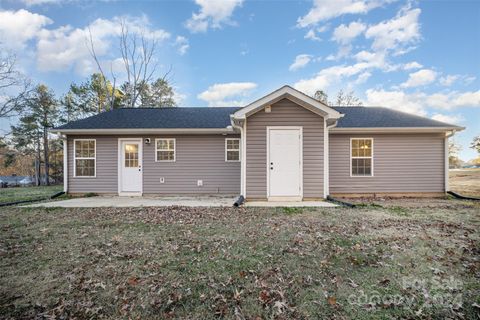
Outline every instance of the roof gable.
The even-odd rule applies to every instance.
[[[283,99],[288,99],[297,104],[313,112],[321,115],[326,119],[337,119],[343,116],[341,113],[321,102],[289,86],[284,86],[244,107],[234,113],[232,118],[239,119],[243,119],[257,112],[266,106],[273,104]]]

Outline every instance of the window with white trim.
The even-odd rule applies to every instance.
[[[96,177],[96,139],[75,139],[74,142],[74,177]]]
[[[240,161],[240,139],[236,138],[226,138],[225,141],[225,161],[229,162],[230,161],[236,162]]]
[[[156,161],[159,162],[174,162],[176,157],[175,149],[176,147],[176,143],[175,139],[170,138],[166,139],[165,138],[155,139],[156,143]]]
[[[351,176],[373,176],[373,138],[351,138]]]

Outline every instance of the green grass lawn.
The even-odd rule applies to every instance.
[[[365,205],[357,209],[341,208],[298,209],[266,208],[116,208],[80,209],[2,208],[0,215],[0,318],[79,318],[139,319],[156,318],[211,319],[217,318],[258,319],[310,319],[463,318],[477,318],[480,302],[480,204],[455,200],[388,200]]]
[[[56,185],[54,186],[25,187],[5,188],[0,188],[0,203],[6,203],[24,200],[34,199],[53,195],[54,194],[63,190],[63,185]]]

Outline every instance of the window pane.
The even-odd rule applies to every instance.
[[[352,159],[352,175],[365,176],[370,176],[371,174],[371,159]]]
[[[78,157],[91,157],[91,158],[95,157],[95,141],[93,140],[81,140],[79,141],[75,141],[75,156]]]
[[[174,150],[175,146],[175,143],[173,139],[159,139],[161,140],[157,140],[157,149],[160,150]]]
[[[174,151],[157,151],[157,160],[160,161],[173,161],[174,159]]]
[[[239,159],[239,151],[227,151],[227,160],[230,161],[238,161]]]
[[[239,140],[235,139],[236,140],[227,140],[227,149],[231,149],[238,150],[239,148]]]
[[[95,174],[95,160],[93,159],[76,159],[75,166],[76,166],[76,170],[75,175],[78,176],[94,176]]]

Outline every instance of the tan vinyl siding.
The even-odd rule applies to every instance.
[[[287,99],[282,100],[273,104],[270,113],[265,113],[263,109],[247,118],[246,133],[246,194],[248,199],[262,199],[267,198],[267,126],[299,126],[303,127],[303,194],[304,198],[319,198],[323,197],[323,165],[324,153],[323,149],[324,121],[322,117],[306,109]]]
[[[234,135],[225,136],[221,135],[165,135],[163,136],[150,136],[152,143],[144,146],[144,193],[149,194],[240,194],[240,162],[225,162],[225,138],[237,138],[240,136]],[[176,138],[176,162],[155,162],[155,138]],[[197,187],[197,180],[203,180],[203,187]],[[160,177],[165,177],[165,184],[160,183]]]
[[[427,192],[444,192],[444,134],[415,133],[414,134],[363,134],[359,135],[339,134],[330,134],[329,141],[330,156],[329,160],[330,172],[330,194],[360,193],[390,193]],[[373,177],[350,177],[350,141],[351,137],[373,138]]]
[[[68,192],[73,193],[117,193],[117,156],[118,142],[117,137],[111,136],[78,136],[72,137],[68,136]],[[74,161],[73,154],[74,150],[73,143],[74,139],[96,139],[96,177],[74,177]]]
[[[130,136],[88,136],[68,137],[68,168],[69,176],[68,181],[70,193],[84,193],[88,192],[103,193],[118,193],[118,177],[117,173],[118,163],[118,138],[132,138],[136,137],[151,138],[151,145],[143,144],[143,194],[240,194],[240,162],[225,162],[225,138],[238,138],[238,135],[174,135],[146,136],[132,135]],[[96,178],[73,178],[73,138],[89,138],[91,137],[97,141]],[[176,162],[155,162],[155,138],[176,138]],[[203,180],[203,187],[197,187],[197,180]],[[160,177],[165,177],[165,183],[160,184]]]

